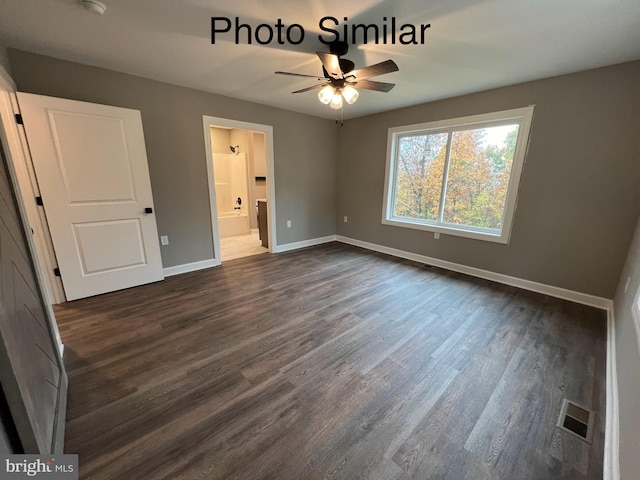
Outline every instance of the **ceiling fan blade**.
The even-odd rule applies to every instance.
[[[354,76],[357,80],[361,80],[388,73],[394,72],[399,70],[398,66],[394,61],[390,60],[386,60],[386,61],[359,69],[349,72],[348,77]]]
[[[365,80],[358,80],[353,82],[346,82],[350,85],[359,89],[363,89],[381,92],[388,92],[395,87],[395,84],[375,81]]]
[[[297,73],[278,71],[276,71],[275,74],[303,77],[311,78],[315,78],[321,80],[325,79],[325,77]]]
[[[321,52],[316,52],[322,63],[325,69],[332,78],[342,79],[344,76],[340,67],[339,58],[337,55],[329,53]]]
[[[326,83],[324,83],[316,85],[302,89],[292,92],[293,93],[301,93],[317,89],[319,89],[325,86],[331,84],[328,82]]]

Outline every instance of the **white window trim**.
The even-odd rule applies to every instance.
[[[640,348],[640,286],[632,300],[632,316],[634,323],[637,339],[639,350]]]
[[[446,234],[506,244],[509,243],[514,215],[517,202],[518,188],[528,147],[530,130],[535,106],[531,105],[527,107],[445,120],[390,128],[388,132],[386,166],[382,218],[382,224]],[[396,167],[395,163],[398,138],[400,134],[404,135],[414,133],[435,133],[455,127],[465,128],[485,124],[490,124],[494,125],[519,123],[519,129],[505,205],[504,218],[501,233],[497,234],[493,230],[467,226],[431,224],[418,220],[405,219],[401,220],[393,216],[393,205],[395,182],[391,186],[390,182],[395,176]]]

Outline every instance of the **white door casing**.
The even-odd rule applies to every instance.
[[[140,111],[31,94],[17,93],[30,149],[67,299],[72,300],[162,280],[163,274],[156,222],[154,213],[145,213],[145,208],[154,208]]]
[[[221,265],[221,259],[220,238],[218,221],[214,171],[213,164],[213,153],[211,137],[211,127],[218,127],[245,130],[264,133],[265,137],[267,172],[267,182],[268,238],[269,252],[279,252],[279,247],[277,243],[276,230],[275,174],[274,135],[272,126],[203,115],[203,127],[209,194],[214,256],[214,265]]]

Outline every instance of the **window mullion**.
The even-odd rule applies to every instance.
[[[395,211],[395,207],[397,200],[397,182],[399,165],[400,145],[400,135],[394,135],[394,149],[393,154],[394,158],[393,169],[393,176],[394,180],[392,184],[392,193],[391,202],[388,203],[388,215],[393,216]]]
[[[447,144],[444,167],[443,172],[443,179],[441,188],[440,203],[438,215],[437,220],[439,223],[443,222],[443,218],[445,203],[447,184],[448,175],[449,171],[450,158],[452,142],[452,131],[449,131],[448,134]]]

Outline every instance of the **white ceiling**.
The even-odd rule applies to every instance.
[[[291,91],[315,84],[316,80],[274,75],[275,69],[321,76],[321,65],[314,51],[329,51],[318,39],[320,19],[324,16],[349,17],[348,23],[383,24],[383,17],[396,17],[398,24],[430,24],[424,45],[351,45],[347,58],[353,60],[358,68],[392,58],[401,70],[374,79],[398,84],[390,93],[363,91],[355,105],[345,105],[344,116],[350,118],[515,83],[640,59],[640,0],[351,0],[239,0],[101,0],[109,7],[103,16],[87,13],[79,4],[79,0],[0,0],[0,42],[6,46],[34,52],[326,118],[335,118],[336,112],[318,102],[315,91],[293,95]],[[262,23],[273,24],[280,18],[285,25],[300,23],[307,33],[301,45],[278,45],[275,40],[269,46],[236,44],[232,32],[221,41],[211,45],[211,16],[238,18],[254,27]]]

